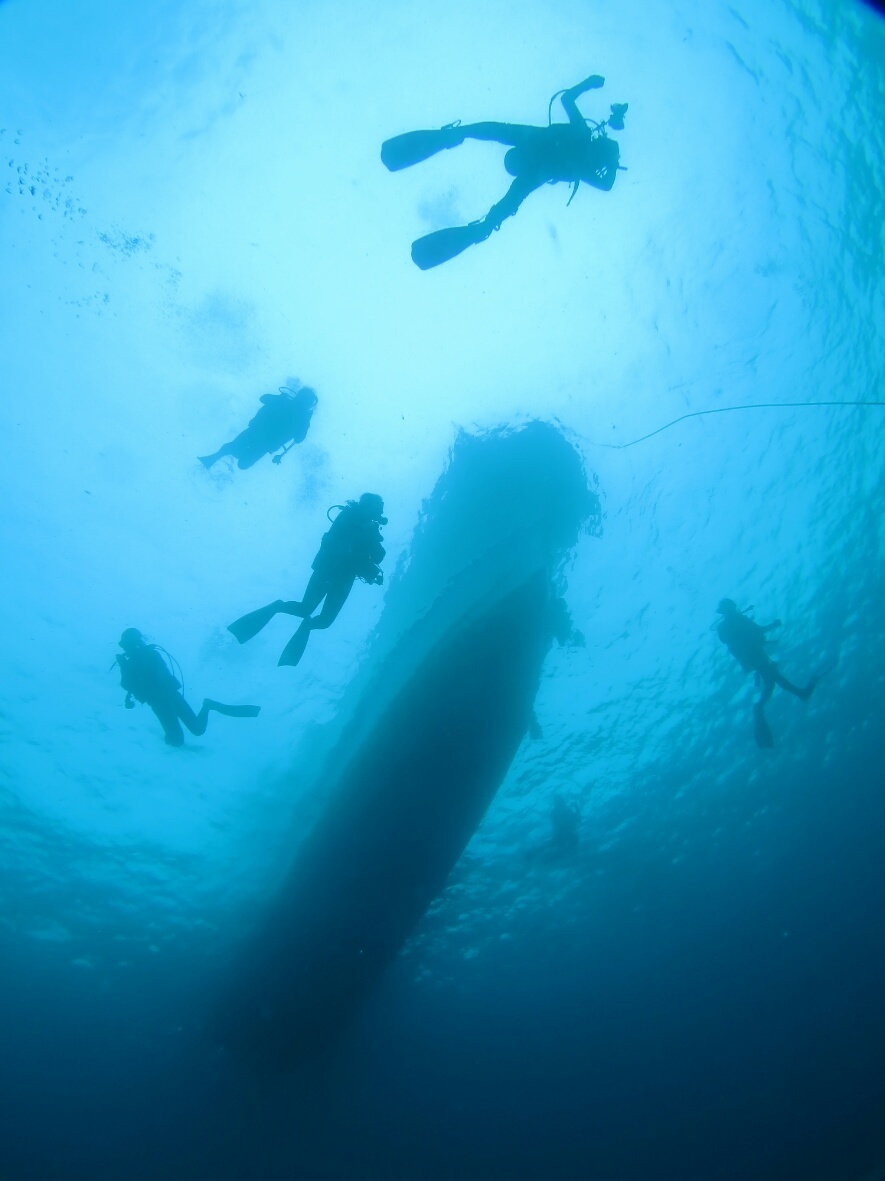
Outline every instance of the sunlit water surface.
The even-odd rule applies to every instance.
[[[684,414],[742,404],[882,399],[885,25],[873,10],[845,0],[463,2],[448,6],[166,0],[149,4],[0,2],[0,211],[4,581],[0,780],[0,1171],[5,1181],[223,1177],[874,1178],[885,1154],[885,933],[882,926],[885,420],[880,407],[764,409],[692,418],[630,449],[614,449]],[[370,488],[385,496],[388,583],[408,568],[410,540],[457,436],[539,419],[559,425],[598,484],[603,516],[571,552],[558,580],[585,645],[554,647],[543,669],[537,723],[447,887],[353,1027],[322,1062],[284,1081],[255,1078],[202,1035],[231,940],[257,922],[312,807],[298,755],[315,729],[332,722],[384,612],[384,591],[358,584],[334,629],[314,637],[298,671],[277,669],[280,630],[239,649],[224,625],[253,605],[301,593],[330,506]],[[428,274],[412,266],[408,244],[423,233],[480,216],[505,190],[500,148],[470,143],[393,176],[380,165],[380,142],[404,130],[485,119],[544,124],[548,95],[598,70],[607,84],[580,101],[594,119],[629,102],[614,190],[542,188],[489,240]],[[189,697],[262,702],[257,723],[213,719],[206,737],[169,750],[149,709],[125,711],[111,664],[122,627],[145,630],[181,661]],[[779,692],[768,709],[777,747],[758,751],[749,725],[752,686],[709,629],[724,594],[785,625],[776,658],[798,679],[839,658],[807,706]],[[202,469],[196,460],[246,425],[261,394],[296,376],[320,396],[308,438],[279,464]],[[580,812],[576,847],[550,839],[556,798]]]

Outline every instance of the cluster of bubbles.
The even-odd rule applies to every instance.
[[[85,216],[87,212],[74,196],[67,194],[66,190],[73,180],[71,175],[62,176],[58,167],[51,167],[47,157],[36,167],[32,169],[27,162],[18,163],[14,155],[6,155],[5,160],[7,174],[4,190],[7,195],[20,197],[33,202],[31,209],[41,221],[47,208],[54,213],[60,213],[62,217],[72,219]],[[15,130],[12,145],[21,145],[22,130]],[[11,133],[5,128],[0,128],[0,143]]]

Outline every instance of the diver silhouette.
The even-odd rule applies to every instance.
[[[822,674],[813,675],[805,687],[796,686],[786,678],[765,651],[766,634],[782,625],[779,619],[767,625],[759,625],[742,613],[732,599],[722,599],[717,608],[722,618],[716,628],[719,637],[744,670],[755,672],[757,685],[761,688],[760,698],[754,705],[754,737],[761,748],[773,748],[773,737],[764,714],[764,707],[772,696],[775,686],[779,686],[804,701],[810,698]]]
[[[134,699],[150,706],[163,727],[166,744],[180,747],[184,741],[182,722],[193,735],[200,736],[206,732],[209,711],[214,711],[229,717],[257,717],[261,707],[252,705],[231,706],[206,698],[197,715],[184,699],[181,683],[173,674],[164,658],[163,651],[157,645],[149,644],[137,628],[126,628],[118,642],[124,653],[116,656],[115,661],[121,671],[121,686],[126,692],[125,705],[127,709],[134,708]]]
[[[317,400],[316,392],[307,386],[294,390],[282,385],[277,394],[265,394],[260,397],[261,407],[242,432],[211,455],[200,457],[200,462],[208,469],[222,457],[231,456],[236,458],[239,469],[248,469],[266,454],[282,449],[279,454],[273,456],[273,463],[279,464],[283,456],[291,447],[305,439]]]
[[[465,139],[492,141],[509,147],[503,162],[508,173],[515,178],[507,193],[484,217],[465,226],[440,229],[416,240],[412,245],[412,260],[424,271],[456,256],[468,247],[484,240],[508,217],[513,216],[528,195],[545,183],[570,182],[573,186],[572,199],[581,181],[607,192],[612,188],[619,167],[619,145],[607,136],[606,127],[622,131],[628,104],[612,104],[609,120],[599,123],[584,119],[575,102],[584,92],[604,86],[604,78],[593,74],[577,85],[558,93],[569,122],[561,124],[548,123],[547,127],[486,121],[462,126],[459,122],[434,130],[408,132],[385,141],[381,149],[382,162],[393,172],[420,162],[443,150],[461,145]]]
[[[338,616],[357,578],[369,584],[382,584],[383,576],[379,566],[385,555],[380,529],[388,521],[383,515],[383,499],[375,493],[364,493],[358,501],[332,507],[340,510],[322,539],[320,549],[312,564],[312,573],[302,601],[275,601],[238,619],[227,628],[241,644],[253,638],[277,613],[300,617],[303,621],[282,652],[278,665],[296,666],[300,660],[312,630],[328,628]],[[311,614],[325,598],[323,606],[317,617]]]
[[[564,853],[571,852],[577,848],[580,839],[581,811],[574,802],[566,802],[561,796],[555,795],[550,813],[551,834],[549,844],[550,850],[556,853]]]

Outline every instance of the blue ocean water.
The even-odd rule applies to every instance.
[[[461,2],[445,9],[263,0],[160,0],[152,5],[0,1],[0,155],[4,672],[0,695],[0,1177],[5,1181],[189,1178],[879,1178],[885,1176],[883,778],[885,420],[881,406],[763,408],[692,417],[625,450],[624,445],[683,415],[760,404],[881,401],[885,339],[885,22],[859,0]],[[547,652],[525,737],[467,848],[398,954],[323,1050],[280,1071],[227,1044],[218,1020],[231,998],[266,1019],[242,971],[266,963],[254,949],[300,923],[306,897],[286,894],[289,869],[334,792],[327,768],[380,740],[388,698],[452,642],[462,619],[492,609],[543,560],[575,630]],[[549,95],[596,71],[606,80],[579,101],[594,120],[629,102],[613,189],[542,187],[490,238],[426,274],[408,256],[413,238],[480,217],[509,184],[498,145],[469,142],[393,175],[380,164],[380,143],[404,131],[491,119],[545,125]],[[278,622],[240,648],[225,625],[256,605],[302,592],[330,507],[372,489],[385,497],[385,585],[357,585],[332,629],[314,635],[297,670],[275,665],[289,632]],[[255,722],[212,717],[206,734],[172,750],[148,707],[126,711],[113,662],[127,626],[139,627],[180,661],[188,700],[259,701]],[[809,703],[776,691],[768,710],[775,748],[753,744],[752,685],[711,631],[723,595],[783,626],[775,657],[796,681],[832,664]],[[197,462],[247,425],[262,394],[304,382],[319,398],[307,437],[278,463]],[[580,514],[543,490],[579,456],[590,492]],[[493,701],[474,707],[468,711],[500,738]],[[432,719],[415,714],[402,734],[419,745]]]

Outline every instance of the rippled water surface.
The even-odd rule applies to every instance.
[[[885,399],[885,20],[854,0],[463,1],[448,8],[282,0],[159,0],[154,5],[0,0],[0,197],[4,674],[0,688],[0,1173],[4,1181],[188,1178],[878,1178],[885,1175],[883,791]],[[580,456],[598,505],[551,571],[576,631],[547,655],[528,733],[485,817],[440,894],[355,1020],[320,1058],[281,1077],[256,1071],[213,1041],[208,1018],[231,973],[231,946],[258,926],[325,794],[318,756],[403,618],[465,585],[491,606],[513,573],[484,531],[536,518],[524,485],[481,474],[457,485],[458,438],[522,430],[539,419]],[[544,125],[549,95],[595,71],[606,81],[578,101],[593,120],[628,102],[614,188],[543,186],[489,239],[427,273],[409,259],[413,238],[480,217],[509,184],[499,145],[471,141],[397,174],[381,166],[381,141],[408,130],[492,119]],[[282,623],[239,648],[225,624],[256,605],[301,592],[331,506],[369,489],[385,497],[385,586],[357,585],[333,629],[315,634],[298,669],[277,669]],[[126,626],[138,626],[179,659],[188,697],[261,702],[258,721],[211,720],[206,736],[171,750],[148,707],[127,711],[111,664]],[[784,626],[773,656],[796,681],[832,665],[807,705],[777,691],[767,711],[776,746],[760,751],[752,737],[752,685],[711,631],[723,595]],[[303,382],[320,398],[305,442],[242,472],[228,458],[207,471],[196,461],[244,428],[265,392]],[[457,487],[474,505],[427,560],[435,506]]]

